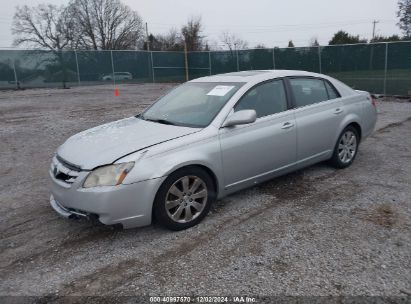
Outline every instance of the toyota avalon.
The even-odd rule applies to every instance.
[[[109,225],[120,224],[125,228],[149,225],[154,218],[165,227],[175,230],[185,229],[199,223],[207,214],[213,202],[236,191],[322,161],[327,161],[338,169],[350,166],[356,157],[360,143],[373,131],[376,121],[376,109],[374,99],[366,92],[354,90],[341,82],[325,75],[300,71],[266,70],[238,72],[195,79],[178,86],[138,115],[92,128],[72,136],[58,148],[51,164],[50,175],[52,182],[50,203],[56,212],[65,217],[95,217],[102,223]]]

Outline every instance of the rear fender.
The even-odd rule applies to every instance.
[[[335,145],[340,135],[347,126],[353,123],[355,123],[359,125],[362,133],[363,128],[361,123],[360,122],[361,120],[358,114],[353,113],[349,113],[341,122],[339,127],[335,135],[336,140],[335,143]]]

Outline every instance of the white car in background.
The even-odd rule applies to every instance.
[[[130,80],[133,78],[131,73],[129,72],[114,72],[114,76],[113,74],[110,74],[102,76],[102,80],[107,81],[113,80],[113,77],[115,81],[124,80]]]

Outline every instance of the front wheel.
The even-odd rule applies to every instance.
[[[203,170],[196,167],[188,167],[179,170],[171,174],[162,184],[156,196],[153,208],[154,218],[162,225],[173,230],[184,230],[197,224],[208,214],[211,204],[216,200],[216,191],[212,178]]]
[[[349,126],[343,130],[339,137],[333,153],[333,155],[330,161],[333,166],[337,168],[345,168],[351,165],[355,158],[358,151],[359,139],[358,132],[353,126]]]

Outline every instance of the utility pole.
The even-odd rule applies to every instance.
[[[147,51],[150,51],[150,47],[149,42],[150,44],[149,40],[148,29],[148,25],[146,21],[145,25],[146,31],[146,39]]]
[[[154,71],[153,56],[153,52],[149,53],[150,51],[150,44],[148,32],[148,25],[146,21],[145,25],[146,33],[146,39],[147,55],[150,56],[149,65],[149,70],[151,70],[153,84],[155,81]]]
[[[375,45],[371,44],[370,55],[369,69],[372,70],[373,68],[373,64],[374,50],[374,46]],[[374,20],[372,23],[373,23],[373,29],[372,38],[371,42],[375,42],[374,40],[376,36],[375,37],[376,29],[376,24],[380,22],[378,20]]]
[[[189,75],[188,62],[187,45],[186,41],[184,41],[184,49],[185,65],[185,75],[186,81],[189,81]]]
[[[379,22],[378,20],[375,20],[371,23],[373,23],[373,31],[372,36],[372,40],[373,42],[375,38],[376,28],[376,24],[380,23]]]
[[[239,71],[239,59],[238,54],[237,43],[234,43],[235,50],[236,56],[236,61],[237,71]]]

